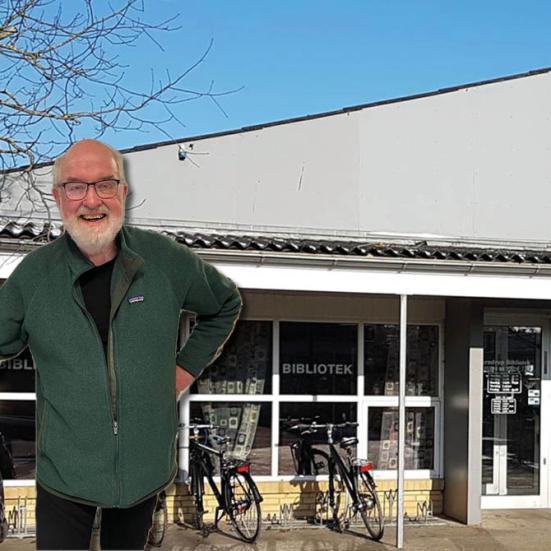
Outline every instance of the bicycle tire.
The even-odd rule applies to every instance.
[[[341,477],[340,473],[335,473],[333,480],[333,526],[338,532],[342,533],[349,526],[349,521],[347,517],[351,502],[349,494],[345,484]]]
[[[203,533],[204,533],[205,529],[203,505],[203,501],[202,496],[194,495],[195,515],[195,528]]]
[[[148,535],[148,543],[155,547],[160,547],[165,537],[168,526],[168,513],[166,503],[166,497],[159,494],[153,517],[152,525]]]
[[[375,485],[371,476],[361,472],[358,481],[358,493],[360,498],[361,504],[360,514],[364,524],[373,540],[378,541],[383,537],[384,531],[384,518],[381,505]]]
[[[349,498],[347,489],[345,483],[334,459],[330,455],[328,459],[329,485],[329,504],[332,509],[332,528],[342,533],[346,527],[347,521],[347,513],[349,509]]]
[[[226,512],[233,526],[243,541],[247,543],[253,543],[257,538],[260,532],[261,526],[261,511],[260,502],[255,498],[256,492],[253,490],[254,482],[248,474],[234,472],[230,472],[226,481],[224,490],[225,494],[225,504]]]

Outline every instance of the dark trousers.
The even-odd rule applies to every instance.
[[[37,483],[36,521],[37,527],[37,550],[89,550],[92,529],[97,507],[82,504],[61,498],[48,492]],[[149,530],[152,523],[152,516],[156,502],[156,495],[130,508],[102,508],[101,533],[101,548],[107,550],[144,550]]]

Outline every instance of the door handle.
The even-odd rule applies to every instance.
[[[544,376],[547,376],[548,374],[548,350],[544,351],[544,359],[543,372]]]

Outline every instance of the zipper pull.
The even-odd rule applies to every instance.
[[[115,436],[118,435],[118,424],[117,420],[114,420],[113,423],[113,431]]]

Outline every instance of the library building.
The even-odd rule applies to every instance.
[[[126,223],[162,233],[196,252],[238,284],[245,306],[221,356],[204,371],[178,405],[181,424],[200,418],[222,428],[234,458],[251,460],[251,471],[264,498],[262,513],[264,523],[323,517],[327,472],[304,472],[296,453],[297,432],[291,428],[300,419],[315,419],[317,423],[358,423],[343,430],[358,439],[357,456],[371,461],[386,517],[396,515],[400,373],[400,343],[405,341],[405,510],[410,519],[443,514],[467,524],[480,523],[482,509],[551,507],[551,433],[541,429],[551,422],[551,170],[551,68],[236,130],[135,147],[123,152],[130,190]],[[7,510],[25,511],[31,527],[35,495],[35,368],[30,350],[0,364],[0,432],[13,460],[13,477],[3,480]],[[37,190],[51,188],[51,165],[44,165],[30,174],[12,171],[2,175],[9,193],[0,206],[0,282],[6,279],[24,256],[62,233],[58,212],[24,207],[30,196],[26,179],[32,177]],[[182,429],[177,439],[179,474],[167,491],[171,523],[185,517],[192,506],[186,484],[189,467],[189,435]],[[195,324],[194,312],[183,312],[179,339],[183,345]]]

